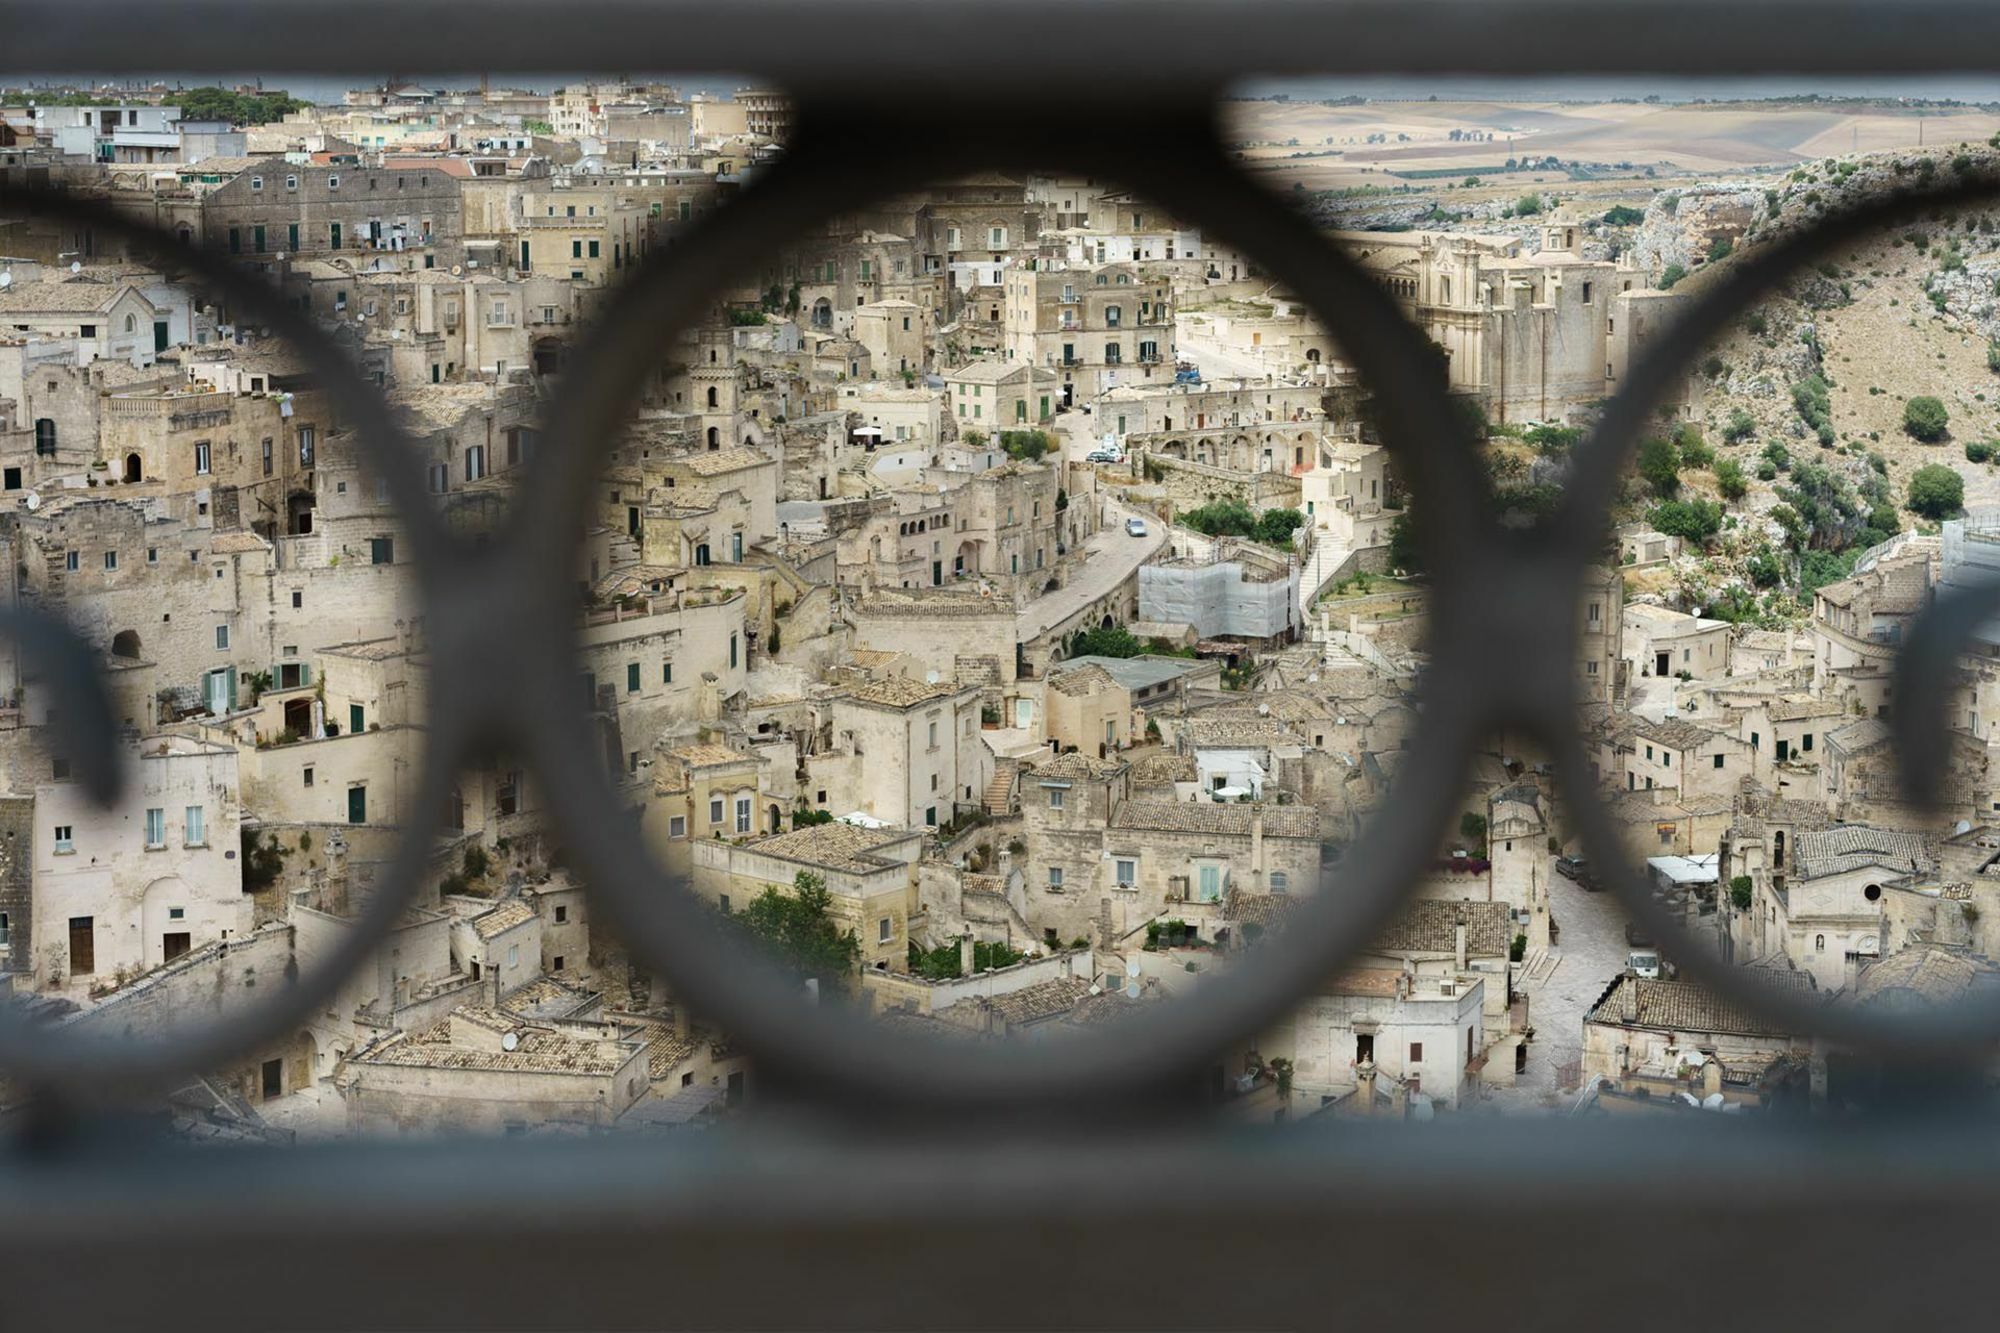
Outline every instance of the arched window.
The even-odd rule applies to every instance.
[[[1818,934],[1815,938],[1815,948],[1817,952],[1824,952],[1826,945],[1826,938],[1824,934]]]
[[[708,566],[711,562],[710,549],[706,542],[695,546],[694,561],[695,566]]]
[[[54,456],[57,448],[57,430],[55,421],[51,418],[38,418],[34,424],[36,454],[43,456]]]
[[[140,637],[136,631],[128,629],[117,632],[112,641],[111,651],[113,656],[126,659],[138,659],[141,654]]]
[[[129,314],[124,318],[124,331],[129,334],[136,331],[136,319],[133,315]]]
[[[127,455],[124,466],[123,479],[126,483],[139,483],[143,478],[143,461],[140,455],[136,452]]]
[[[706,391],[706,404],[708,408],[713,409],[719,407],[719,398],[718,389],[714,386],[709,386]]]
[[[708,449],[714,451],[719,449],[719,428],[711,426],[707,429],[706,436]]]

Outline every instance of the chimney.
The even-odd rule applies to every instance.
[[[1621,1004],[1621,1019],[1625,1024],[1632,1025],[1638,1022],[1637,988],[1639,983],[1639,978],[1628,975],[1621,980],[1619,991]]]
[[[1701,1078],[1701,1093],[1704,1098],[1722,1092],[1722,1067],[1719,1060],[1711,1056],[1704,1064],[1700,1072]]]
[[[961,974],[967,977],[974,975],[975,967],[975,944],[972,936],[968,934],[959,939],[959,962]]]
[[[1462,974],[1468,968],[1468,927],[1462,911],[1455,925],[1455,969]]]
[[[1253,875],[1257,876],[1257,882],[1261,883],[1264,869],[1263,851],[1264,831],[1262,808],[1260,804],[1252,806],[1250,833],[1250,865]]]
[[[676,1036],[680,1038],[687,1038],[691,1031],[691,1018],[689,1007],[683,1000],[675,1004],[673,1012],[673,1025]]]

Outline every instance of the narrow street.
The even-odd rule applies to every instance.
[[[1146,537],[1134,537],[1125,532],[1125,519],[1135,512],[1107,498],[1104,526],[1086,541],[1083,564],[1064,587],[1024,604],[1017,613],[1017,641],[1029,642],[1135,575],[1137,568],[1167,543],[1167,527],[1151,515],[1141,515],[1149,520]]]
[[[1554,951],[1561,959],[1547,979],[1524,990],[1529,1002],[1529,1022],[1536,1035],[1529,1048],[1526,1070],[1511,1088],[1490,1087],[1482,1100],[1481,1110],[1510,1114],[1548,1112],[1567,1103],[1556,1096],[1555,1081],[1559,1065],[1576,1060],[1582,1046],[1582,1018],[1625,965],[1628,949],[1624,933],[1626,917],[1615,894],[1607,889],[1592,893],[1554,871],[1554,857],[1550,862],[1551,905],[1561,938]]]

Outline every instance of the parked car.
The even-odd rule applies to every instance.
[[[1144,520],[1137,517],[1131,517],[1126,520],[1125,529],[1129,536],[1140,537],[1148,536],[1148,529]]]
[[[1115,464],[1123,461],[1123,454],[1113,449],[1099,448],[1091,451],[1086,455],[1086,462]]]
[[[1586,858],[1578,855],[1562,855],[1556,859],[1556,872],[1570,879],[1587,891],[1597,892],[1601,886],[1592,873]]]
[[[1625,928],[1625,936],[1629,946],[1635,949],[1652,949],[1654,943],[1645,927],[1636,922],[1628,922]]]
[[[1635,948],[1629,953],[1627,969],[1636,976],[1647,979],[1659,979],[1662,975],[1662,963],[1658,950],[1650,948]]]

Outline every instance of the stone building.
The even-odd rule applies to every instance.
[[[186,239],[254,263],[275,264],[281,254],[287,258],[322,257],[337,254],[403,255],[393,267],[448,269],[465,261],[459,179],[443,170],[301,165],[274,158],[257,159],[199,197],[198,226]]]
[[[1174,323],[1171,284],[1132,265],[1109,264],[1102,266],[1041,268],[1011,272],[1005,283],[1004,336],[1008,361],[1052,370],[1060,376],[1060,406],[1083,405],[1123,383],[1172,382]]]
[[[693,891],[725,912],[740,910],[769,889],[790,895],[801,872],[820,877],[831,896],[830,916],[841,929],[854,931],[859,941],[861,967],[897,972],[908,969],[909,917],[918,909],[917,868],[926,835],[920,830],[863,827],[838,820],[744,841],[703,837],[693,842]]]
[[[35,988],[81,1000],[208,943],[247,935],[252,925],[250,900],[243,893],[238,847],[239,800],[236,753],[228,746],[174,736],[151,736],[138,744],[131,797],[107,811],[65,775],[34,785],[34,881],[31,920],[17,927],[33,952],[16,963],[19,971],[32,974]]]

